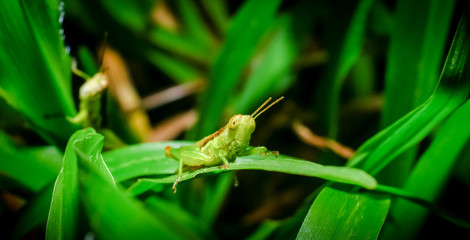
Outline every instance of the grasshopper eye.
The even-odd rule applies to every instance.
[[[235,120],[231,120],[230,123],[230,125],[229,125],[232,130],[237,128],[239,124],[238,125],[239,121]]]
[[[232,117],[230,120],[228,125],[229,125],[230,130],[234,130],[234,129],[238,128],[240,121],[238,114],[237,116]]]

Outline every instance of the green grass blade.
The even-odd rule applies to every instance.
[[[408,203],[413,203],[418,205],[409,205],[412,206],[421,206],[434,213],[446,220],[458,226],[466,229],[470,229],[470,221],[459,216],[442,208],[431,202],[420,197],[418,197],[406,190],[405,190],[391,186],[381,185],[379,184],[376,189],[372,190],[375,191],[389,194],[392,196],[398,197],[402,200],[410,201]],[[409,238],[408,236],[404,238]]]
[[[298,234],[296,239],[377,239],[378,235],[387,215],[390,205],[390,199],[384,197],[380,198],[374,195],[362,193],[350,193],[328,187],[322,190],[312,205]]]
[[[268,220],[260,225],[256,231],[248,237],[245,239],[248,240],[266,239],[279,227],[280,223],[277,221],[272,221]]]
[[[180,230],[185,230],[189,236],[190,235],[198,236],[203,239],[215,239],[215,236],[211,232],[208,226],[210,225],[181,208],[182,207],[176,204],[176,203],[161,199],[153,196],[145,200],[146,206],[154,213],[155,217],[163,221],[167,221],[171,229]]]
[[[153,1],[148,0],[134,1],[120,0],[116,1],[106,0],[99,1],[117,21],[135,32],[140,32],[144,31],[147,25],[148,19],[152,5],[154,4]]]
[[[48,212],[50,207],[52,194],[54,186],[54,182],[47,185],[41,190],[31,199],[29,199],[25,206],[23,206],[18,215],[18,219],[12,231],[11,239],[19,239],[22,237],[41,222],[47,219]]]
[[[78,175],[77,156],[74,147],[74,143],[90,134],[95,134],[94,129],[84,129],[73,134],[68,143],[64,155],[62,168],[56,181],[53,192],[49,213],[46,229],[46,239],[74,239],[77,233],[78,219]]]
[[[78,56],[79,62],[81,65],[83,69],[81,70],[90,76],[92,76],[98,72],[100,66],[97,67],[97,65],[95,61],[94,56],[90,49],[85,46],[80,46],[78,49]]]
[[[213,226],[213,225],[225,199],[230,189],[233,185],[233,181],[234,177],[232,174],[221,174],[217,179],[211,183],[205,184],[204,191],[204,200],[201,206],[199,206],[200,210],[198,215],[202,220],[208,224],[208,226]]]
[[[203,5],[212,21],[216,26],[219,34],[223,35],[224,34],[229,22],[229,18],[227,9],[226,2],[225,0],[202,0],[202,5]]]
[[[350,166],[358,166],[372,174],[376,174],[386,166],[396,157],[409,147],[417,143],[429,133],[431,129],[458,107],[467,97],[470,91],[469,86],[469,64],[467,57],[470,45],[470,37],[468,34],[468,13],[466,13],[462,19],[458,29],[443,70],[439,87],[433,95],[427,102],[397,121],[392,125],[369,140],[361,147],[353,158],[348,164]],[[311,211],[315,211],[317,219],[325,219],[333,213],[339,210],[337,206],[324,201],[324,204],[317,204],[315,208],[312,207]],[[360,215],[351,208],[342,210],[348,212],[345,216],[346,219],[360,219]],[[349,193],[342,192],[334,198],[339,202],[347,202]],[[382,206],[373,204],[368,206],[368,213],[381,212]],[[373,224],[378,229],[373,229],[378,233],[384,220],[377,217],[374,221],[367,224]],[[329,224],[322,224],[323,227],[330,228]],[[326,193],[325,198],[331,199]],[[322,209],[329,209],[323,212]]]
[[[292,10],[276,19],[272,27],[272,36],[264,51],[257,59],[258,65],[253,67],[253,71],[248,78],[240,95],[235,102],[234,113],[245,113],[249,110],[254,110],[259,103],[271,96],[283,93],[293,80],[292,66],[300,51],[313,24],[313,19],[316,13],[312,13],[312,9],[317,11],[319,8],[307,1],[302,1],[294,6]]]
[[[434,94],[422,105],[400,119],[393,124],[370,139],[359,148],[358,152],[348,164],[350,166],[359,166],[372,174],[376,174],[392,161],[396,157],[411,146],[415,144],[425,137],[431,130],[435,126],[450,114],[466,100],[470,92],[470,78],[468,78],[470,71],[470,62],[468,58],[470,48],[469,19],[470,15],[467,11],[462,18],[456,33],[442,72],[439,85]]]
[[[387,126],[424,102],[432,93],[436,86],[444,47],[446,42],[455,1],[436,0],[430,1],[424,0],[422,1],[398,1],[397,6],[396,26],[392,33],[386,68],[385,83],[385,105],[382,117],[382,126]],[[415,159],[417,148],[411,148],[392,163],[381,175],[384,182],[401,185],[409,172]]]
[[[187,39],[183,36],[179,34],[174,33],[166,29],[162,28],[154,28],[149,33],[149,41],[157,46],[177,55],[184,57],[197,62],[202,63],[207,65],[210,59],[210,55],[208,58],[208,53],[203,49],[197,46],[191,39]]]
[[[329,62],[324,75],[321,80],[316,96],[316,100],[319,116],[322,116],[321,123],[327,130],[326,135],[331,138],[336,138],[338,125],[338,111],[339,113],[341,87],[348,73],[357,59],[362,48],[362,44],[366,22],[373,0],[361,0],[355,7],[348,5],[353,3],[347,3],[348,7],[344,6],[341,9],[349,11],[353,8],[353,12],[338,12],[338,17],[341,21],[334,19],[329,22],[337,24],[327,28],[333,32],[329,34],[333,37],[329,40]]]
[[[0,64],[3,68],[0,72],[0,88],[8,102],[28,118],[33,124],[34,129],[50,142],[61,145],[65,143],[74,130],[78,127],[65,120],[65,116],[71,116],[76,114],[71,92],[70,79],[70,62],[69,57],[66,53],[62,37],[59,33],[61,29],[59,19],[61,14],[58,1],[53,0],[45,1],[1,1],[0,6]],[[64,118],[47,119],[46,116],[52,116],[60,114]]]
[[[153,50],[148,50],[146,54],[147,58],[157,67],[176,82],[180,84],[186,83],[192,81],[193,81],[202,76],[202,73],[196,68],[180,59],[170,56],[164,53]]]
[[[245,2],[234,18],[231,26],[227,34],[225,42],[221,51],[211,69],[209,82],[207,90],[202,97],[200,116],[204,116],[204,121],[198,121],[195,131],[195,138],[201,138],[215,131],[219,122],[223,109],[227,102],[228,96],[232,94],[232,90],[237,83],[241,73],[247,62],[253,53],[262,35],[271,25],[281,1],[281,0],[268,1],[258,0],[250,0]]]
[[[51,146],[45,147],[23,148],[23,149],[15,147],[7,135],[0,131],[0,156],[1,162],[0,167],[0,171],[23,185],[33,191],[38,191],[55,178],[60,169],[61,154],[56,148]]]
[[[470,101],[468,101],[455,111],[444,123],[430,146],[419,160],[406,182],[403,189],[413,194],[417,197],[433,202],[444,187],[459,156],[470,137],[470,127],[466,122],[470,117]],[[393,239],[399,236],[405,236],[409,239],[413,239],[426,217],[427,209],[404,200],[398,199],[391,211],[390,216],[394,220],[385,226],[383,234],[385,239]]]
[[[139,202],[123,193],[120,188],[115,186],[106,175],[106,173],[93,162],[101,162],[101,156],[98,150],[103,143],[99,141],[99,136],[89,143],[88,139],[84,139],[83,143],[74,145],[79,157],[78,162],[80,167],[80,171],[78,175],[81,202],[84,206],[92,228],[101,239],[150,239],[154,238],[171,239],[199,239],[186,231],[181,225],[176,228],[169,226],[167,222],[153,217]]]
[[[185,30],[185,35],[192,39],[207,52],[213,49],[214,43],[211,33],[204,22],[201,16],[197,7],[193,1],[177,0],[175,3],[179,11],[181,16],[182,24]]]
[[[382,118],[382,126],[386,126],[394,122],[404,115],[424,102],[432,93],[437,85],[438,77],[444,49],[448,34],[450,21],[452,16],[455,1],[434,0],[432,1],[409,1],[403,0],[397,2],[397,7],[396,26],[393,30],[389,50],[386,68],[385,85],[385,105]],[[413,50],[413,54],[409,53]]]

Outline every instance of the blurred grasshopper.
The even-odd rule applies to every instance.
[[[255,119],[264,112],[285,97],[281,97],[263,109],[263,108],[272,98],[267,99],[252,115],[244,115],[238,114],[233,116],[226,125],[214,133],[204,138],[192,145],[175,148],[168,146],[165,149],[165,155],[179,161],[178,177],[173,184],[173,191],[176,192],[176,187],[182,176],[183,169],[183,165],[192,166],[212,166],[222,164],[219,168],[227,170],[229,162],[234,161],[237,156],[243,156],[255,154],[266,155],[272,154],[278,156],[279,152],[267,150],[265,147],[249,147],[251,135],[254,131],[256,126]]]
[[[79,110],[78,114],[74,117],[68,117],[69,122],[80,124],[84,127],[93,127],[99,129],[101,126],[102,119],[100,111],[101,111],[101,98],[103,93],[108,86],[108,80],[105,74],[101,71],[97,73],[92,77],[89,76],[85,73],[77,69],[75,62],[72,66],[72,69],[75,74],[81,77],[86,80],[84,84],[80,88],[79,93],[79,97],[80,101]]]

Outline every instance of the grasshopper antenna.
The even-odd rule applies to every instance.
[[[273,97],[269,97],[255,112],[252,112],[254,113],[250,116],[252,117],[262,109],[272,98]]]
[[[103,42],[102,43],[100,48],[99,59],[100,70],[98,71],[103,72],[105,70],[104,67],[103,63],[104,59],[104,55],[106,51],[106,49],[108,45],[108,32],[104,32]]]
[[[285,97],[283,96],[281,97],[275,101],[273,102],[268,106],[254,116],[254,120],[255,119],[259,116],[264,112],[274,105],[280,101]],[[258,112],[258,110],[268,103],[271,99],[270,97],[264,104],[263,102],[263,105],[254,112]]]

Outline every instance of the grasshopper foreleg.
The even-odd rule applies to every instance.
[[[253,147],[249,146],[243,154],[244,155],[253,155],[258,154],[262,156],[266,156],[273,155],[277,157],[279,156],[279,152],[277,151],[271,151],[266,149],[268,148],[264,147]]]
[[[223,161],[223,165],[222,165],[218,168],[223,169],[228,169],[229,167],[229,163],[227,159],[225,159],[227,158],[222,156],[221,159]]]

